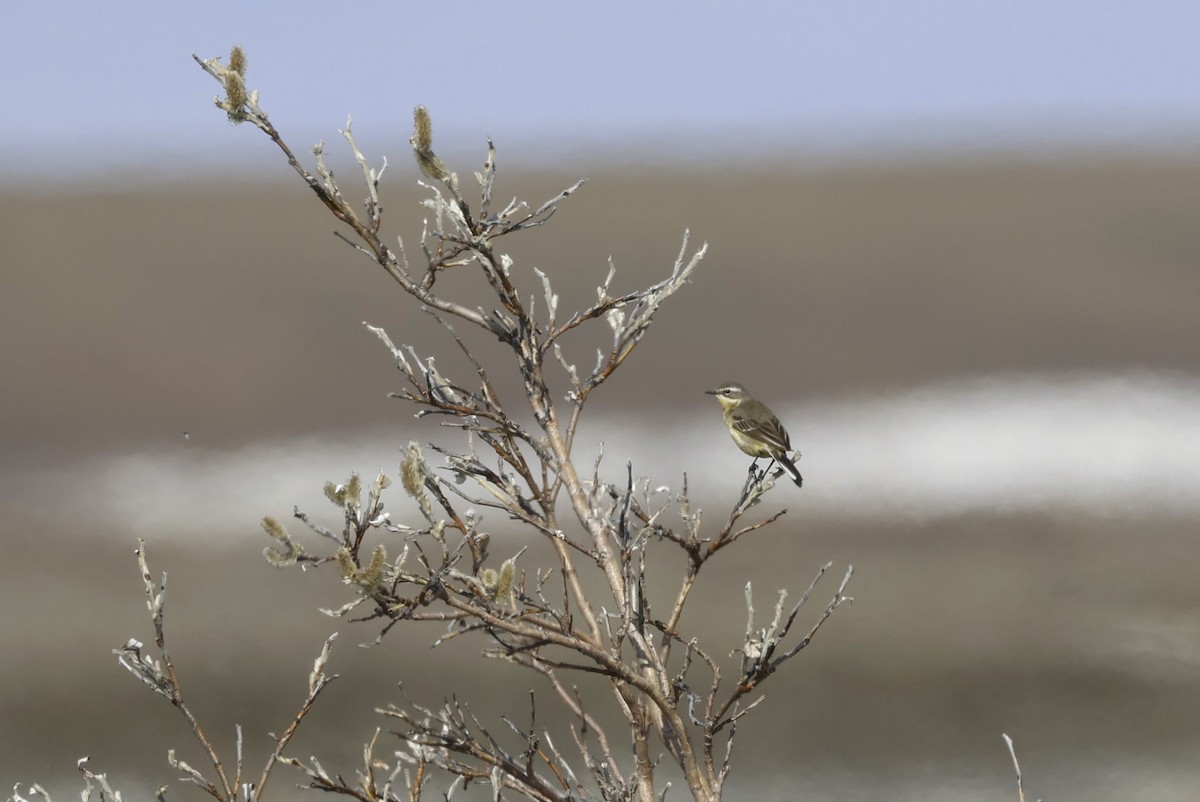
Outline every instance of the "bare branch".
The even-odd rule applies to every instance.
[[[1006,734],[1002,733],[1002,737],[1005,742],[1011,757],[1016,775],[1018,792],[1018,802],[1025,802],[1026,798],[1024,792],[1022,774],[1016,753],[1014,743],[1011,737]]]

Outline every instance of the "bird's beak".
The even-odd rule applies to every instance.
[[[717,395],[720,391],[715,389],[713,390],[706,390],[705,393],[708,394],[713,395]]]

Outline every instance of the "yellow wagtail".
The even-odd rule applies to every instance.
[[[767,406],[753,398],[741,384],[734,382],[726,382],[706,393],[716,396],[723,409],[724,421],[735,444],[745,453],[755,458],[769,457],[780,465],[798,486],[802,486],[802,477],[789,455],[791,449],[789,435],[777,418]]]

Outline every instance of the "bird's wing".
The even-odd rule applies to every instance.
[[[763,406],[750,416],[741,410],[734,410],[731,416],[731,420],[734,428],[750,437],[765,443],[768,447],[785,452],[790,451],[790,438],[778,419]]]

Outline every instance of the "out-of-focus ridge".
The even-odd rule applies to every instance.
[[[803,457],[805,488],[777,490],[775,500],[824,516],[869,517],[958,515],[976,510],[1007,513],[1055,507],[1097,514],[1151,514],[1181,516],[1200,514],[1200,406],[1200,378],[1148,372],[1110,375],[1080,373],[988,376],[934,384],[895,394],[778,405],[778,409]],[[343,480],[352,469],[370,477],[380,469],[395,475],[403,443],[394,428],[315,434],[300,439],[258,442],[233,450],[207,448],[197,436],[152,450],[97,456],[25,475],[32,483],[20,495],[40,507],[51,499],[37,499],[39,489],[74,487],[66,511],[76,519],[134,532],[236,531],[253,526],[262,514],[283,514],[297,504],[310,511],[323,509],[322,483]],[[638,416],[586,418],[577,441],[580,464],[590,464],[603,441],[606,466],[611,472],[631,460],[636,473],[676,490],[686,470],[693,493],[702,501],[736,491],[749,462],[726,439],[716,408],[690,407],[683,417],[654,409]],[[395,515],[408,510],[404,494],[392,494]]]

